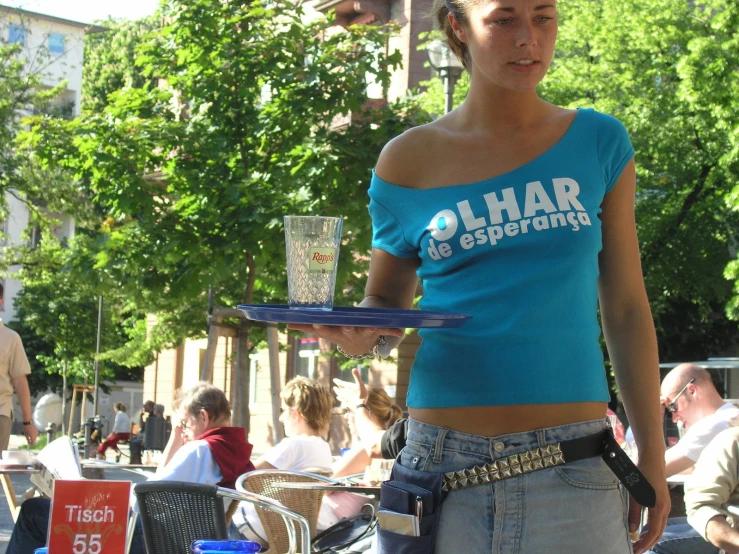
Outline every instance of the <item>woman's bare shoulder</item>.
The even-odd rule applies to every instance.
[[[424,188],[425,177],[433,170],[434,162],[438,163],[440,159],[439,150],[444,143],[445,130],[434,122],[409,129],[386,144],[379,157],[376,167],[376,174],[385,181],[400,186],[410,188]]]

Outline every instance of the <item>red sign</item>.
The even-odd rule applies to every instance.
[[[49,551],[58,554],[125,554],[131,483],[126,481],[77,480],[73,481],[57,480],[54,483],[49,534]]]

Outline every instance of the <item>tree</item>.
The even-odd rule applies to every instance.
[[[99,112],[107,105],[109,95],[117,91],[129,88],[141,88],[149,84],[157,84],[150,78],[146,77],[136,63],[136,50],[140,44],[149,39],[152,32],[159,28],[160,24],[155,15],[150,17],[132,21],[109,19],[97,23],[110,30],[103,33],[88,34],[85,39],[84,66],[82,92],[82,110],[88,112]]]
[[[203,335],[207,291],[212,287],[217,304],[230,306],[249,301],[268,302],[285,301],[286,288],[282,218],[283,214],[320,214],[345,216],[344,239],[337,284],[349,298],[360,297],[371,233],[366,212],[368,173],[385,142],[421,118],[412,105],[371,103],[366,95],[367,75],[386,84],[400,54],[383,55],[388,29],[379,27],[352,27],[342,33],[328,33],[332,21],[303,22],[302,8],[293,4],[210,0],[171,1],[162,7],[165,26],[141,45],[137,62],[147,77],[159,77],[160,86],[122,89],[107,96],[110,102],[101,112],[90,112],[71,122],[36,117],[24,140],[43,167],[65,168],[106,212],[103,240],[90,246],[89,254],[139,313],[157,316],[145,347],[154,350],[177,344],[186,337]],[[245,347],[250,340],[245,326],[238,342]],[[339,129],[335,124],[351,114],[352,123]]]

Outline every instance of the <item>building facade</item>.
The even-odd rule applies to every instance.
[[[0,5],[0,42],[7,44],[17,43],[22,45],[22,55],[27,73],[37,73],[45,87],[52,88],[65,81],[67,86],[49,109],[70,118],[79,114],[81,102],[84,53],[84,38],[87,33],[104,31],[104,28],[50,16],[26,10]],[[6,246],[16,246],[39,239],[33,229],[29,229],[30,215],[27,206],[12,194],[6,194],[8,213],[2,225]],[[11,276],[20,268],[16,266],[10,268],[10,274],[4,281],[4,305],[0,317],[7,322],[15,319],[14,299],[20,290],[20,282]],[[75,224],[71,217],[61,214],[51,214],[58,222],[52,231],[60,238],[70,238],[74,236]],[[19,117],[29,114],[28,110],[20,109]]]

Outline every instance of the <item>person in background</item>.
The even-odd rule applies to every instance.
[[[29,363],[20,337],[17,332],[9,328],[0,320],[0,450],[7,450],[13,421],[13,389],[16,392],[22,413],[23,433],[29,445],[35,444],[38,434],[38,430],[32,422],[31,397],[27,376],[31,371]],[[4,286],[0,283],[0,309],[4,303]]]
[[[126,406],[119,402],[114,404],[115,418],[113,428],[108,436],[99,446],[97,450],[97,455],[98,459],[105,460],[105,454],[108,448],[114,448],[120,442],[124,442],[129,440],[131,436],[131,423],[126,411]]]
[[[367,387],[361,378],[359,370],[355,368],[352,372],[355,383],[334,379],[334,391],[341,404],[348,410],[346,414],[352,433],[359,441],[334,464],[332,477],[336,478],[363,473],[366,467],[370,465],[375,449],[374,441],[382,442],[382,438],[389,428],[393,427],[401,418],[402,414],[400,407],[393,403],[388,395],[383,389],[376,387]],[[349,517],[360,512],[362,508],[368,501],[366,496],[345,492],[335,492],[324,495],[323,503],[331,507],[337,518]],[[360,421],[360,426],[355,423],[356,419]]]
[[[334,392],[341,403],[347,410],[347,416],[352,434],[359,440],[359,444],[353,444],[351,449],[344,454],[333,466],[333,477],[340,477],[362,473],[371,462],[371,458],[376,451],[375,444],[382,435],[402,417],[402,411],[400,407],[393,403],[385,391],[377,387],[367,387],[361,378],[359,370],[355,368],[352,372],[355,383],[335,379]]]
[[[270,449],[254,463],[256,469],[298,470],[316,468],[330,468],[332,461],[331,447],[323,438],[328,431],[333,405],[333,398],[328,388],[319,382],[303,377],[296,377],[286,384],[280,394],[282,405],[279,421],[283,424],[286,438]],[[253,504],[243,502],[234,515],[232,521],[241,534],[266,546],[266,534]],[[338,521],[328,506],[319,515],[318,529],[324,529]]]
[[[677,366],[666,375],[661,384],[661,402],[670,413],[674,422],[683,424],[686,431],[676,445],[665,452],[665,474],[671,476],[692,469],[705,448],[716,435],[730,426],[729,420],[739,416],[739,408],[727,402],[719,395],[707,370],[693,364],[685,363]]]
[[[215,485],[233,489],[238,476],[255,468],[251,461],[252,445],[247,442],[245,429],[241,427],[230,427],[231,409],[225,394],[218,388],[208,383],[201,382],[181,392],[176,401],[176,424],[155,474],[149,477],[148,481],[182,481]],[[46,545],[49,524],[50,500],[46,498],[30,498],[23,503],[5,554],[32,554],[35,549]],[[145,554],[140,522],[135,532],[130,554]]]
[[[698,461],[694,473],[687,479],[685,487],[685,501],[688,521],[702,538],[729,554],[739,554],[739,516],[739,432],[739,427],[734,426],[721,432],[711,441]]]
[[[144,445],[145,430],[146,420],[153,414],[155,403],[148,399],[144,404],[139,414],[139,427],[138,429],[131,439],[129,444],[130,452],[130,460],[131,464],[141,464]]]

